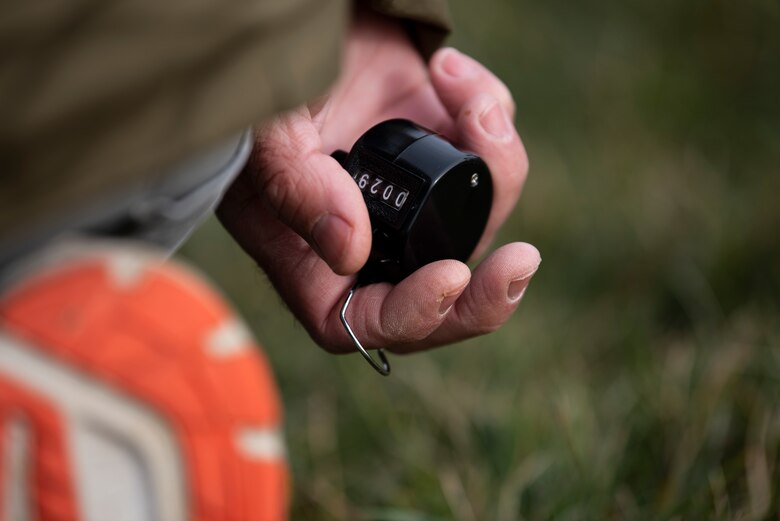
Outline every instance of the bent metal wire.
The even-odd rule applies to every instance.
[[[348,322],[346,316],[348,308],[354,294],[358,287],[358,282],[349,291],[340,312],[340,318],[341,322],[356,348],[374,369],[383,376],[387,376],[391,373],[391,368],[382,348],[378,349],[377,353],[382,363],[378,363],[363,346],[355,334]]]

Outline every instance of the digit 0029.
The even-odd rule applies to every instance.
[[[361,170],[353,176],[362,192],[371,198],[380,201],[389,206],[397,210],[401,210],[408,199],[409,191],[402,188],[371,172],[366,170]]]

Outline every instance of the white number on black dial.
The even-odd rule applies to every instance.
[[[409,192],[373,173],[364,171],[359,175],[354,176],[361,191],[373,199],[378,200],[397,210],[401,210],[408,198]]]

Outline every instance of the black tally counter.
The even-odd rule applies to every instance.
[[[484,161],[475,154],[459,150],[443,137],[408,120],[396,119],[379,123],[360,137],[350,152],[336,151],[333,155],[353,178],[363,194],[372,226],[372,245],[369,259],[358,275],[356,284],[348,293],[340,314],[341,321],[356,347],[371,365],[384,376],[390,374],[390,366],[382,349],[378,349],[381,365],[374,360],[358,340],[347,321],[346,312],[352,297],[358,287],[377,282],[398,282],[425,264],[444,259],[467,260],[473,252],[484,231],[492,207],[493,190],[490,172]]]

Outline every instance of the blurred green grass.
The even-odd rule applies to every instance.
[[[518,123],[531,159],[531,174],[522,201],[499,240],[526,240],[540,247],[544,260],[516,316],[499,333],[413,357],[394,357],[394,376],[380,379],[359,357],[331,357],[313,345],[258,271],[212,220],[186,244],[182,254],[209,273],[237,306],[263,344],[282,388],[294,484],[293,520],[365,519],[379,521],[595,519],[780,519],[780,204],[780,4],[770,0],[723,1],[492,1],[479,2],[453,1],[457,30],[453,43],[485,63],[507,81],[518,102]]]

